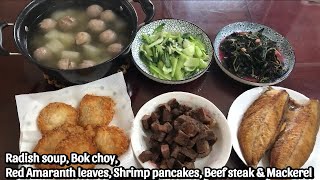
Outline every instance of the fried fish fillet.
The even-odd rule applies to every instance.
[[[114,115],[115,111],[114,109],[115,103],[110,97],[103,96],[85,95],[81,101],[80,103],[79,112],[79,124],[84,127],[88,125],[90,125],[94,127],[98,126],[107,125],[110,123]]]
[[[97,150],[96,145],[95,145],[90,137],[84,134],[78,133],[80,134],[75,133],[70,135],[65,139],[60,142],[59,143],[55,149],[55,154],[66,154],[69,158],[70,160],[70,153],[74,153],[83,154],[85,151],[89,154],[96,154]],[[72,164],[69,166],[58,166],[58,168],[67,168],[71,166],[72,167],[76,169],[77,167],[81,167],[87,169],[91,169],[95,167],[95,164]]]
[[[39,155],[48,154],[54,154],[55,152],[56,147],[60,142],[66,138],[67,138],[68,134],[62,129],[59,129],[51,131],[43,136],[38,142],[36,146],[33,151],[34,152],[38,153]],[[40,169],[53,169],[57,168],[57,165],[41,164],[35,164],[35,168],[36,167]]]
[[[280,134],[271,150],[270,159],[270,167],[285,168],[289,166],[296,169],[302,167],[309,157],[314,147],[316,139],[317,134],[319,130],[320,118],[320,106],[318,100],[310,100],[306,105],[299,107],[295,109],[289,109],[285,114],[285,126],[284,130]]]
[[[44,134],[63,125],[76,125],[77,123],[78,114],[76,109],[71,106],[67,104],[58,102],[54,102],[49,104],[41,110],[39,115],[37,121],[38,126],[43,135]]]
[[[97,130],[95,138],[95,142],[97,146],[99,151],[104,154],[115,154],[119,156],[128,150],[129,146],[129,139],[123,130],[118,127],[114,126],[102,126],[97,128]]]
[[[246,160],[248,166],[256,167],[259,162],[265,153],[270,147],[273,144],[282,124],[282,116],[286,107],[288,103],[289,97],[288,93],[284,90],[277,90],[270,88],[265,92],[256,100],[251,105],[245,113],[242,119],[237,135],[241,150],[245,160]]]

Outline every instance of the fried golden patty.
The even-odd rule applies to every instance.
[[[94,140],[97,146],[99,151],[104,154],[115,154],[119,156],[128,150],[129,144],[129,140],[127,136],[123,130],[115,126],[102,126],[97,128],[97,130],[96,135]]]
[[[80,103],[79,112],[79,124],[84,127],[88,125],[90,125],[94,127],[98,126],[107,125],[110,123],[114,115],[115,111],[114,109],[115,103],[110,97],[103,96],[85,95],[81,101]]]
[[[37,121],[38,126],[43,135],[44,134],[52,130],[62,126],[65,125],[76,125],[78,116],[77,110],[71,106],[67,104],[58,102],[54,102],[49,104],[44,108],[41,110],[39,115]]]
[[[82,154],[85,152],[87,152],[89,154],[93,154],[97,153],[97,149],[95,145],[90,137],[84,134],[72,134],[58,144],[55,151],[55,154],[66,154],[69,158],[70,160],[70,153],[74,152],[72,153]],[[72,164],[69,166],[65,166],[61,167],[61,166],[58,168],[67,168],[71,166],[74,168],[80,167],[88,169],[91,169],[95,167],[95,164]]]
[[[36,146],[33,151],[39,154],[39,155],[48,154],[54,154],[55,152],[56,147],[62,140],[66,139],[69,134],[64,131],[63,129],[57,129],[59,130],[54,130],[46,134],[39,140],[37,145]],[[53,169],[57,168],[57,165],[41,164],[36,164],[35,166],[40,169]]]

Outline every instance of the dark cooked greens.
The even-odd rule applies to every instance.
[[[262,34],[264,28],[256,32],[237,32],[233,33],[225,38],[222,42],[220,46],[220,50],[222,51],[223,55],[222,63],[227,69],[239,77],[244,78],[253,79],[258,82],[263,83],[271,82],[282,76],[284,72],[284,67],[283,62],[279,59],[281,55],[277,49],[276,44],[277,43]]]

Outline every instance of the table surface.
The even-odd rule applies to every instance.
[[[315,98],[320,99],[320,83],[319,79],[320,73],[320,4],[315,4],[302,0],[237,0],[233,1],[227,0],[203,0],[199,1],[195,0],[173,0],[169,1],[161,0],[153,0],[157,12],[154,19],[169,18],[174,18],[187,20],[196,24],[207,32],[212,41],[220,29],[226,25],[234,22],[243,21],[249,21],[264,24],[274,29],[287,38],[295,50],[296,60],[296,64],[292,73],[287,79],[278,85],[284,87],[292,89],[302,93],[311,98]],[[4,152],[19,153],[19,140],[20,132],[15,100],[15,95],[21,94],[41,92],[53,90],[51,86],[46,83],[41,72],[38,68],[31,64],[22,56],[10,56],[6,57],[0,57],[0,75],[1,79],[0,98],[0,131],[1,133],[0,138],[1,142],[0,147],[0,172],[4,172]],[[126,80],[132,100],[132,107],[135,114],[144,103],[156,96],[166,92],[175,91],[184,91],[193,93],[204,97],[212,102],[227,116],[230,107],[235,98],[245,91],[253,87],[241,84],[233,80],[223,73],[214,62],[206,73],[197,80],[187,84],[181,85],[165,85],[154,82],[142,75],[133,65],[125,75]],[[18,14],[31,0],[1,0],[0,11],[0,20],[14,23]],[[17,51],[14,45],[13,34],[13,29],[9,27],[4,30],[3,41],[6,48],[12,52]],[[242,168],[245,166],[233,150],[226,166]],[[140,18],[140,23],[144,17],[140,5],[133,3]]]

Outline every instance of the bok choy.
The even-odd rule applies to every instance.
[[[141,36],[143,44],[140,47],[140,56],[143,61],[147,66],[152,74],[156,77],[166,80],[183,80],[189,77],[206,68],[209,64],[209,57],[205,46],[198,36],[189,33],[171,32],[164,31],[165,24],[163,23],[156,28],[152,34],[144,34]]]

